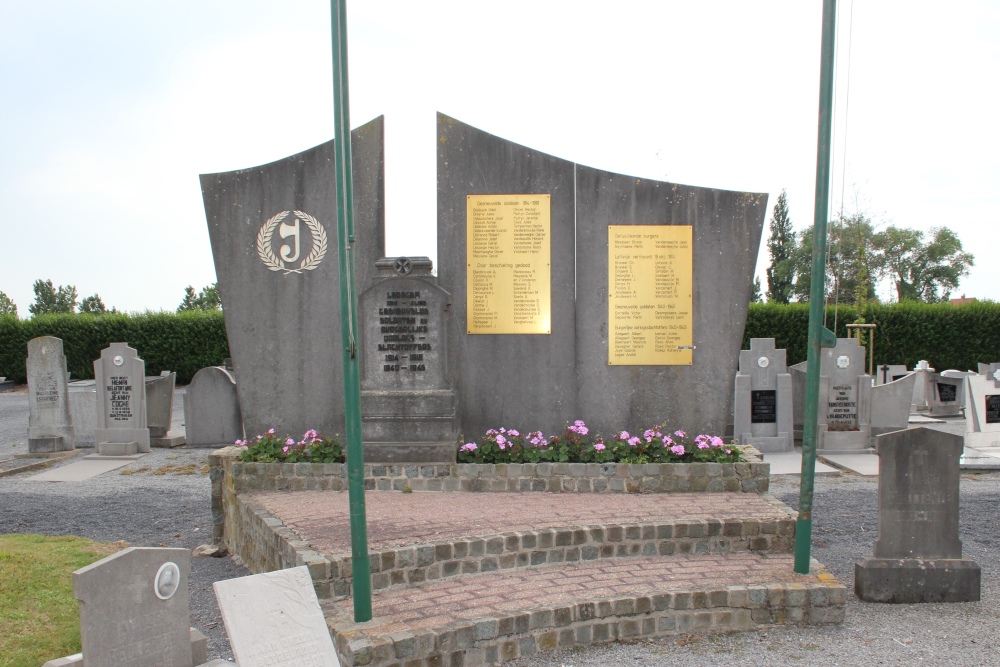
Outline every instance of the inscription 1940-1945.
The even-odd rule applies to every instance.
[[[985,423],[1000,423],[1000,395],[987,395],[985,398],[985,406],[986,408]]]
[[[776,423],[776,390],[751,390],[751,423]]]
[[[429,313],[426,299],[422,298],[420,291],[386,291],[385,307],[379,307],[379,318],[381,341],[378,345],[378,350],[383,356],[382,372],[422,372],[426,370],[424,354],[431,351],[432,347],[428,341]]]
[[[129,382],[129,376],[111,376],[109,379],[110,384],[106,387],[109,397],[109,418],[114,421],[127,421],[133,418],[131,403],[133,387]]]

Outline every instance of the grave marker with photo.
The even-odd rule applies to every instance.
[[[753,446],[762,452],[778,452],[791,451],[793,447],[793,398],[792,379],[786,368],[786,350],[775,348],[774,338],[753,338],[749,350],[740,351],[739,368],[735,380],[734,415],[734,436],[740,444]]]
[[[145,385],[145,363],[138,356],[136,350],[125,343],[113,343],[102,351],[100,359],[94,361],[95,380],[97,388],[97,418],[95,432],[98,454],[116,456],[150,452],[150,436],[147,424]]]

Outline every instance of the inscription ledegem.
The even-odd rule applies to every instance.
[[[423,353],[432,351],[432,346],[428,341],[430,313],[426,299],[422,298],[420,291],[386,291],[385,307],[379,307],[379,331],[381,335],[381,341],[378,345],[378,352],[383,353],[382,371],[394,373],[405,372],[422,372],[427,371]]]

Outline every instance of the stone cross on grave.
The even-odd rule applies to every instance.
[[[1000,446],[1000,363],[995,363],[983,368],[982,363],[980,370],[985,370],[987,374],[965,376],[966,407],[965,412],[966,421],[965,442],[967,446]]]
[[[735,381],[734,414],[734,434],[740,444],[753,446],[763,452],[791,451],[793,444],[793,402],[792,380],[786,368],[786,350],[775,348],[774,338],[753,338],[749,350],[740,351],[739,368]]]

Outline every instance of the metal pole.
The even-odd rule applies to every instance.
[[[372,617],[371,584],[364,491],[363,450],[361,435],[360,392],[358,357],[357,300],[355,292],[354,241],[351,139],[350,129],[346,15],[346,0],[331,0],[335,135],[335,172],[337,197],[338,241],[340,272],[341,332],[343,354],[344,389],[352,558],[352,588],[355,623],[369,621]]]
[[[805,574],[809,572],[812,526],[812,508],[814,485],[821,347],[835,347],[836,335],[823,326],[830,168],[830,153],[832,122],[833,78],[836,29],[836,0],[824,0],[823,9],[818,141],[810,302],[809,330],[807,356],[807,370],[799,511],[796,528],[794,572]]]

